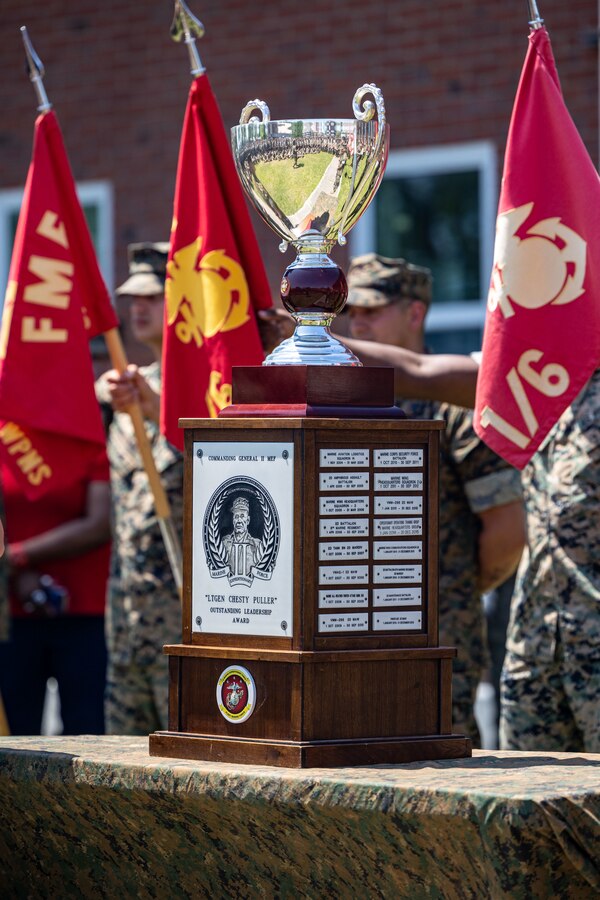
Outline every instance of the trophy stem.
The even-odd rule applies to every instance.
[[[346,280],[341,268],[332,261],[324,250],[321,241],[312,240],[305,246],[299,246],[297,259],[286,269],[281,282],[281,297],[283,305],[296,321],[296,328],[293,336],[282,343],[267,358],[262,365],[332,365],[361,366],[359,359],[330,333],[329,327],[335,317],[344,307],[348,292]]]

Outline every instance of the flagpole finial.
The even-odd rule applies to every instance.
[[[205,70],[196,47],[196,39],[203,37],[205,30],[203,24],[191,12],[183,0],[175,0],[174,15],[170,31],[172,39],[178,42],[184,41],[188,48],[191,67],[190,73],[195,78],[204,74]]]
[[[26,26],[21,26],[20,30],[22,37],[27,58],[27,64],[30,79],[34,87],[38,101],[38,111],[42,113],[50,110],[52,106],[48,99],[43,83],[44,67],[33,46],[29,37]]]
[[[528,0],[529,13],[530,15],[529,25],[532,30],[536,30],[544,26],[544,21],[541,17],[538,10],[536,0]]]

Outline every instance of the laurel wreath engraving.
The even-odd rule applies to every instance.
[[[212,516],[210,518],[207,531],[207,541],[213,557],[215,568],[223,568],[227,565],[224,556],[224,548],[218,530],[219,512],[226,498],[226,494],[224,492],[216,501]]]
[[[271,559],[276,537],[274,521],[271,511],[263,496],[259,494],[258,499],[263,513],[264,523],[264,529],[263,540],[261,545],[262,553],[256,564],[256,568],[261,569],[264,560],[267,564],[266,568],[272,571],[276,560]]]

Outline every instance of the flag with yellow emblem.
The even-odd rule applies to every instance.
[[[220,114],[207,74],[192,81],[182,133],[174,202],[174,215],[167,272],[162,376],[161,431],[173,445],[183,449],[183,435],[177,424],[180,417],[216,417],[220,409],[231,403],[231,365],[261,365],[263,353],[254,311],[272,306],[268,282]]]

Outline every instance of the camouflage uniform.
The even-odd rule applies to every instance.
[[[523,561],[512,606],[502,684],[500,738],[502,748],[527,751],[550,750],[600,752],[600,564],[598,558],[600,543],[600,370],[596,371],[591,380],[561,417],[544,444],[526,468],[523,476],[526,503],[529,555]]]
[[[488,662],[488,654],[483,611],[479,590],[478,540],[480,529],[478,514],[494,507],[513,502],[522,496],[519,473],[501,459],[476,437],[472,427],[472,412],[458,407],[432,401],[409,400],[398,403],[411,418],[439,419],[445,422],[445,428],[440,435],[440,472],[439,549],[440,554],[439,607],[440,645],[457,647],[458,655],[453,664],[453,731],[468,735],[479,747],[479,735],[474,715],[474,706],[477,688]]]
[[[130,417],[126,414],[111,412],[107,387],[101,382],[97,382],[97,395],[110,421],[107,446],[111,469],[114,539],[107,608],[107,641],[109,656],[105,713],[107,734],[144,734],[167,727],[168,693],[168,660],[162,653],[163,644],[181,642],[181,606],[155,513],[152,494],[140,458]],[[145,422],[155,462],[169,501],[174,522],[181,536],[183,492],[183,458],[160,434],[156,423]],[[154,390],[160,392],[160,364],[156,363],[139,370]]]

